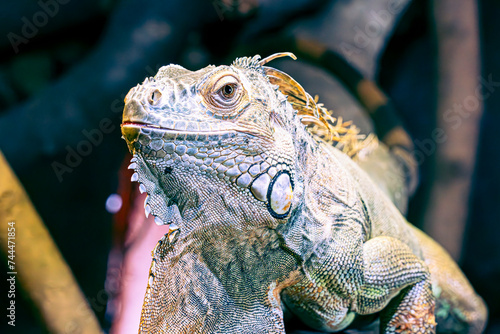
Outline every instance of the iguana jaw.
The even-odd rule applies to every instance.
[[[137,141],[142,128],[146,131],[150,131],[163,132],[165,138],[170,138],[174,139],[178,136],[185,137],[185,140],[194,139],[192,140],[197,140],[199,136],[214,136],[225,137],[234,135],[236,130],[202,131],[193,131],[181,130],[166,128],[149,124],[142,123],[136,122],[123,122],[121,126],[122,132],[123,137],[129,145]]]
[[[148,126],[147,124],[126,122],[122,126],[122,133],[134,157],[130,168],[136,170],[132,180],[141,183],[141,189],[150,195],[145,204],[146,214],[153,213],[158,224],[168,224],[176,219],[173,215],[177,210],[173,207],[181,202],[179,207],[181,214],[186,206],[196,205],[200,185],[209,183],[214,187],[227,187],[229,196],[242,196],[240,203],[248,202],[249,207],[256,206],[269,221],[286,218],[290,212],[293,195],[293,172],[285,162],[275,160],[264,154],[251,154],[246,146],[248,134],[240,133],[236,131],[222,131],[206,133],[194,133]],[[188,175],[188,180],[179,181]],[[189,183],[197,181],[199,186]]]

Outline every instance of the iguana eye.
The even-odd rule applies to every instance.
[[[236,103],[238,102],[238,98],[237,93],[239,93],[239,86],[235,83],[228,83],[226,84],[216,91],[214,98],[214,102],[218,103],[219,108],[220,107],[230,107]]]
[[[236,114],[248,101],[248,96],[243,86],[238,77],[233,74],[224,73],[223,75],[215,76],[209,81],[201,91],[204,98],[204,102],[207,107],[212,110],[212,111],[216,117],[229,117]]]
[[[222,77],[214,84],[213,89],[213,101],[216,107],[220,107],[224,108],[226,107],[230,107],[238,103],[241,96],[241,88],[238,79],[231,75],[227,75]]]

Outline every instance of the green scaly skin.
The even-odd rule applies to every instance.
[[[297,112],[275,85],[271,84],[259,56],[253,58],[239,58],[230,66],[212,66],[193,72],[176,65],[163,66],[154,78],[147,79],[128,93],[123,118],[122,133],[134,157],[130,168],[136,170],[131,180],[140,182],[140,190],[149,193],[145,205],[146,214],[154,214],[157,224],[170,224],[170,230],[155,247],[139,330],[144,333],[284,333],[284,309],[314,329],[330,332],[343,330],[367,315],[379,314],[381,333],[432,333],[442,331],[481,333],[486,319],[486,307],[457,266],[441,247],[407,222],[389,198],[349,156],[332,146],[313,137],[306,129]]]

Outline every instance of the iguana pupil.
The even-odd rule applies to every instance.
[[[234,88],[233,86],[228,84],[223,87],[223,95],[228,98],[231,98],[234,94],[235,89]]]

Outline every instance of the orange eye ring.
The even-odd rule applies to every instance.
[[[234,117],[248,102],[248,95],[239,78],[233,73],[224,72],[226,73],[218,73],[207,80],[207,82],[201,92],[203,96],[203,102],[206,107],[213,112],[214,116],[223,118],[230,117]]]

